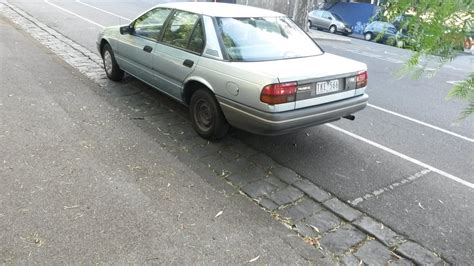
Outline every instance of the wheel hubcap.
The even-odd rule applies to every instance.
[[[104,53],[104,58],[103,56],[104,63],[104,67],[107,74],[110,75],[112,74],[112,58],[110,53],[107,49]]]
[[[212,126],[213,122],[213,118],[211,113],[211,109],[207,102],[203,101],[205,100],[201,100],[196,103],[194,110],[194,116],[196,123],[200,130],[204,131],[208,131]]]
[[[371,35],[370,34],[366,34],[365,37],[366,40],[370,40],[371,39]]]

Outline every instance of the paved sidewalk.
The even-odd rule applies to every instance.
[[[313,29],[310,29],[308,33],[313,39],[318,40],[331,41],[335,41],[342,42],[351,43],[351,38],[342,36],[343,35],[334,34],[326,32]]]
[[[288,229],[216,176],[209,170],[201,169],[199,175],[177,159],[162,146],[164,136],[147,134],[103,96],[104,90],[75,70],[0,15],[0,96],[0,247],[0,264],[94,264],[98,263],[117,264],[243,264],[253,260],[257,264],[333,264],[332,260],[305,242],[294,232]]]

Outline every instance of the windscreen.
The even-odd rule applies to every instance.
[[[278,60],[296,58],[314,56],[322,54],[321,49],[315,44],[311,38],[307,35],[293,22],[285,17],[255,17],[253,18],[217,18],[218,32],[221,36],[224,47],[231,61],[261,61]]]
[[[333,13],[332,15],[336,18],[336,20],[343,22],[344,22],[343,18],[337,14]]]

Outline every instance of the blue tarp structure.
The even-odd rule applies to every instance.
[[[375,15],[378,7],[376,5],[365,3],[352,3],[340,2],[338,3],[326,4],[321,8],[337,14],[343,18],[347,23],[351,25],[354,33],[362,34],[365,27],[368,23],[371,17]]]

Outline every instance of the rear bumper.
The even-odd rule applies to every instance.
[[[271,113],[263,112],[221,97],[217,96],[218,101],[227,120],[232,126],[257,134],[264,135],[281,135],[299,129],[330,122],[337,120],[346,115],[352,114],[365,108],[368,101],[368,95],[364,94],[355,97],[316,106],[278,113]]]

